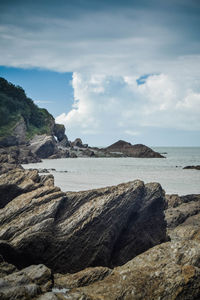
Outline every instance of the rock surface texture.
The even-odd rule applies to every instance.
[[[166,218],[168,225],[168,231],[171,241],[156,246],[139,255],[124,265],[113,269],[104,279],[89,285],[86,283],[84,287],[80,284],[83,276],[83,271],[72,275],[77,279],[73,282],[80,282],[79,288],[75,288],[70,291],[68,296],[72,299],[81,299],[79,298],[94,300],[99,299],[109,300],[128,299],[144,300],[142,299],[157,300],[161,299],[168,300],[174,299],[179,300],[195,300],[200,299],[200,214],[199,209],[200,195],[189,195],[180,197],[177,195],[167,195],[166,200]],[[70,287],[70,276],[68,276],[56,279],[56,283],[63,287]]]
[[[39,176],[37,170],[32,171],[17,169],[4,174],[0,178],[1,193],[5,196],[1,199],[0,226],[0,239],[8,242],[12,248],[16,250],[18,254],[22,255],[33,264],[43,263],[57,272],[65,273],[78,271],[89,266],[106,266],[111,267],[123,264],[135,256],[153,246],[166,240],[166,227],[163,210],[164,204],[163,191],[159,184],[154,183],[145,185],[140,180],[112,187],[76,193],[62,193],[59,188],[53,186],[52,175]]]
[[[0,287],[0,299],[21,299],[58,300],[62,299],[111,300],[145,300],[174,299],[179,300],[200,299],[200,195],[189,195],[180,197],[176,195],[167,195],[165,200],[163,189],[156,183],[145,184],[139,180],[112,187],[75,193],[73,192],[63,193],[54,184],[52,175],[39,175],[37,170],[25,170],[16,167],[0,176]],[[169,233],[171,241],[167,238]]]

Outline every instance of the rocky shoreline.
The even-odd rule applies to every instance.
[[[26,170],[13,164],[10,170],[5,162],[0,180],[1,199],[0,204],[0,299],[7,299],[94,299],[199,299],[200,291],[200,195],[191,195],[179,197],[178,195],[166,195],[158,183],[145,184],[138,180],[116,186],[80,192],[71,192],[63,193],[59,188],[54,186],[54,177],[50,174],[40,176],[38,170]]]

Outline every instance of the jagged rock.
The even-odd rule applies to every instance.
[[[167,197],[168,205],[169,206],[165,213],[168,228],[174,228],[182,223],[189,217],[197,214],[200,213],[200,195],[191,195],[183,196],[179,197],[178,195],[172,195],[171,197],[169,196]]]
[[[45,293],[51,289],[53,285],[52,277],[50,269],[43,265],[33,265],[19,271],[17,271],[13,266],[12,270],[12,274],[6,275],[2,273],[2,267],[0,263],[0,274],[2,274],[0,281],[0,299],[4,300],[5,299],[32,299],[43,292]],[[6,269],[3,265],[3,271]],[[11,271],[9,268],[9,272]]]
[[[200,170],[200,165],[195,165],[197,166],[187,166],[182,169],[193,169]]]
[[[70,141],[68,139],[66,135],[59,143],[58,141],[58,146],[65,147],[70,147],[71,145]]]
[[[119,141],[115,143],[104,149],[105,150],[109,152],[114,152],[118,153],[118,152],[130,157],[149,158],[162,158],[165,156],[163,156],[157,152],[154,151],[150,148],[144,145],[140,144],[133,145],[130,143],[120,140]]]
[[[19,169],[0,176],[0,187],[8,185],[13,187],[14,192],[10,193],[0,212],[0,239],[6,240],[18,253],[27,257],[32,264],[43,263],[57,272],[64,273],[77,271],[90,266],[114,266],[123,264],[135,256],[153,246],[166,240],[166,227],[163,210],[165,200],[163,191],[159,184],[152,183],[145,185],[140,180],[112,187],[76,193],[63,193],[57,188],[45,181],[43,177],[38,175],[38,170],[26,171]],[[17,196],[14,194],[17,189]]]
[[[4,261],[0,262],[0,278],[1,278],[10,274],[14,272],[18,271],[16,267],[15,266]]]
[[[52,292],[47,292],[49,293],[46,293],[42,295],[37,298],[39,300],[58,300],[58,297]],[[62,299],[64,300],[67,298],[63,297]],[[62,298],[59,298],[60,299]]]
[[[57,138],[59,143],[61,141],[66,137],[65,132],[65,126],[61,124],[55,124],[53,128],[53,133]]]
[[[74,148],[75,145],[75,147],[79,147],[82,148],[83,146],[82,140],[80,138],[76,138],[74,142],[71,142],[71,144]]]
[[[63,149],[58,148],[54,154],[48,157],[50,159],[66,158],[68,158],[70,155],[69,151],[67,149],[61,148]]]
[[[112,270],[108,268],[104,267],[95,267],[93,268],[88,268],[77,273],[73,274],[68,274],[64,275],[60,274],[55,274],[54,277],[54,287],[56,288],[63,289],[61,288],[69,289],[73,289],[71,288],[86,286],[98,281],[102,280],[112,272]]]
[[[47,158],[52,155],[57,151],[57,147],[55,139],[54,140],[53,136],[41,135],[36,135],[30,142],[29,149],[40,158]]]
[[[167,195],[166,199],[168,204],[168,207],[165,212],[167,224],[168,224],[168,234],[172,240],[185,240],[186,242],[189,240],[196,240],[200,241],[200,194],[193,194],[184,196],[172,195]]]
[[[4,169],[12,169],[14,165],[15,166],[16,166],[20,164],[33,163],[42,161],[37,157],[37,156],[30,151],[25,145],[21,145],[19,148],[19,146],[3,148],[0,148],[0,160],[1,166],[0,170],[2,169],[2,174]],[[3,169],[2,164],[5,164]]]
[[[1,175],[9,171],[14,169],[19,168],[23,169],[22,166],[16,164],[4,163],[0,163],[0,175]]]
[[[103,280],[92,284],[88,286],[76,289],[66,295],[73,300],[73,295],[79,293],[79,297],[86,297],[83,299],[97,300],[95,299],[114,300],[121,299],[126,300],[133,299],[142,300],[146,299],[151,300],[157,300],[161,299],[165,300],[178,299],[182,300],[199,299],[200,291],[200,250],[199,243],[195,241],[188,241],[186,244],[184,240],[180,242],[169,242],[158,245],[152,248],[120,267],[114,269],[112,273]]]

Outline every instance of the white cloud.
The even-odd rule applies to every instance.
[[[72,83],[74,90],[74,105],[71,111],[67,114],[63,114],[57,117],[56,121],[65,125],[69,133],[73,136],[88,134],[106,135],[107,132],[114,134],[117,132],[122,135],[128,135],[137,136],[144,128],[149,126],[163,128],[171,128],[189,130],[200,130],[200,122],[199,118],[200,112],[200,94],[196,93],[183,87],[181,82],[177,82],[169,76],[164,74],[152,75],[147,78],[144,84],[137,85],[135,76],[131,77],[109,76],[103,75],[74,73]]]
[[[80,8],[65,1],[60,6],[44,7],[38,2],[38,12],[36,13],[34,5],[30,8],[26,3],[9,5],[7,9],[3,6],[0,24],[0,65],[30,68],[38,67],[63,72],[73,72],[74,104],[69,114],[64,113],[57,117],[57,121],[66,125],[69,135],[76,137],[82,134],[92,135],[96,134],[104,136],[111,134],[115,136],[133,135],[138,132],[142,135],[143,129],[148,127],[171,128],[185,130],[200,130],[199,116],[200,74],[200,51],[198,6],[186,1],[181,6],[180,1],[175,0],[171,2],[153,1],[152,5],[144,5],[143,1],[130,5],[115,5],[109,6],[106,1],[96,1],[97,8],[86,9],[84,5]],[[145,74],[153,74],[146,79],[144,84],[138,86],[136,79]],[[19,14],[24,14],[20,19]],[[103,7],[98,3],[104,3]]]

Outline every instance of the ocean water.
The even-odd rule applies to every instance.
[[[142,180],[146,183],[151,182],[159,182],[162,186],[166,193],[184,195],[194,193],[200,193],[200,170],[183,170],[183,167],[189,165],[200,165],[200,147],[153,147],[154,150],[162,153],[166,152],[166,159],[155,158],[151,159],[139,158],[76,158],[58,159],[54,160],[46,159],[40,163],[24,165],[24,168],[55,168],[57,171],[51,171],[55,179],[55,185],[59,186],[64,191],[78,191],[109,186],[138,179]]]

